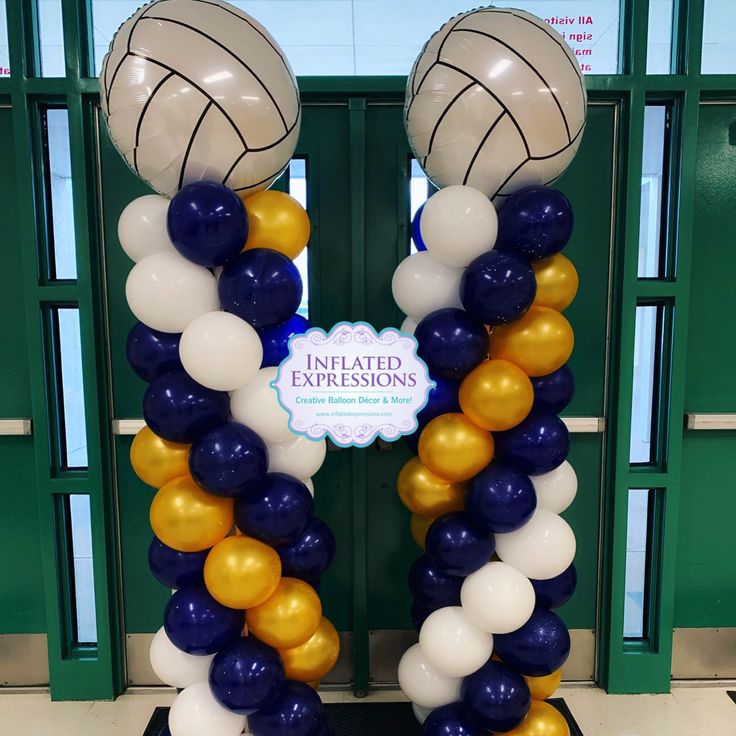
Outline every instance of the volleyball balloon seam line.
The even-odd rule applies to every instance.
[[[156,94],[162,86],[172,78],[176,76],[172,70],[169,74],[162,78],[152,90],[142,109],[136,125],[135,144],[133,151],[133,165],[137,170],[138,164],[138,148],[141,142],[140,139],[140,135],[142,124],[149,106]]]
[[[442,122],[455,103],[468,91],[477,85],[473,80],[467,85],[461,89],[443,110],[439,117],[435,126],[432,131],[428,145],[428,151],[422,160],[422,167],[426,166],[426,160],[432,151],[436,134]],[[467,184],[467,175],[463,183]],[[504,113],[499,117],[496,122],[502,117]],[[488,135],[487,132],[484,142]]]
[[[485,133],[478,145],[468,165],[468,167],[463,178],[463,185],[467,185],[472,170],[485,144],[500,121],[506,116],[508,111],[504,110],[496,119]],[[438,122],[433,133],[433,137],[440,124],[440,119]],[[425,160],[425,162],[431,152],[431,145]],[[471,82],[472,87],[476,85]]]

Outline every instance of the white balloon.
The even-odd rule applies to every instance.
[[[308,489],[313,498],[315,495],[315,490],[314,483],[312,479],[313,478],[305,478],[301,479],[301,481]]]
[[[458,291],[463,269],[450,267],[436,260],[430,253],[424,251],[410,255],[401,262],[394,272],[392,280],[392,291],[395,302],[403,312],[413,318],[418,322],[431,312],[447,307],[462,307]]]
[[[461,590],[461,604],[471,621],[484,631],[495,634],[504,634],[512,632],[524,625],[531,615],[535,606],[535,591],[528,578],[515,568],[503,562],[491,561],[464,579]]]
[[[400,328],[400,332],[409,334],[413,335],[419,322],[411,317],[406,317],[402,323]]]
[[[243,386],[251,380],[260,368],[263,355],[262,345],[258,334],[252,326],[237,316],[226,312],[216,311],[203,314],[191,321],[185,329],[180,340],[179,353],[182,364],[189,375],[202,385],[215,390],[224,391],[233,391]]]
[[[285,473],[298,478],[304,477],[308,478],[315,474],[321,467],[325,458],[327,449],[326,440],[312,440],[303,435],[284,443],[268,443],[269,466],[267,471]]]
[[[118,238],[123,249],[130,259],[136,262],[156,252],[176,252],[167,232],[167,213],[170,200],[160,195],[151,194],[142,196],[130,202],[121,213],[117,227]]]
[[[164,332],[181,333],[191,321],[202,314],[220,309],[215,278],[207,269],[192,263],[177,253],[162,252],[149,255],[135,265],[128,275],[125,289],[127,302],[136,318],[151,328]]]
[[[293,440],[295,435],[288,427],[289,415],[279,402],[277,392],[270,384],[277,378],[277,367],[267,367],[259,370],[251,381],[231,394],[230,401],[230,408],[233,417],[253,430],[267,443],[280,443]]]
[[[558,515],[543,509],[537,509],[526,524],[514,532],[496,535],[496,553],[500,559],[516,568],[529,578],[539,580],[552,578],[562,573],[573,561],[576,549],[576,542],[574,534],[568,523]]]
[[[412,703],[412,709],[415,716],[420,725],[423,725],[425,721],[429,715],[434,709],[420,706],[415,703]]]
[[[152,639],[149,651],[150,663],[157,677],[169,686],[177,688],[185,688],[195,683],[207,680],[210,666],[215,654],[200,656],[187,653],[177,648],[169,639],[163,627],[161,627]]]
[[[560,466],[546,473],[530,476],[537,498],[537,507],[559,514],[566,510],[573,502],[577,493],[578,483],[576,474],[572,466],[568,461],[564,461]]]
[[[420,707],[433,709],[459,700],[462,682],[461,678],[442,676],[429,663],[419,645],[416,644],[406,650],[400,661],[398,668],[398,681],[401,689],[408,699]]]
[[[420,223],[422,237],[429,253],[437,261],[451,267],[466,267],[477,257],[493,248],[497,237],[498,221],[495,208],[489,199],[481,192],[468,186],[456,185],[441,190],[432,196],[425,204]]]
[[[210,688],[208,681],[204,680],[187,687],[176,697],[170,711],[168,724],[172,736],[201,736],[205,734],[209,736],[240,736],[246,725],[246,716],[238,714],[225,708],[217,701]]]
[[[461,606],[449,606],[437,610],[430,614],[422,625],[419,635],[419,644],[427,660],[438,673],[447,677],[464,677],[476,671],[491,658],[493,647],[493,637],[473,623]]]

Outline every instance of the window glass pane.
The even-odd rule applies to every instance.
[[[45,184],[47,202],[50,270],[52,279],[76,279],[77,275],[70,150],[68,110],[50,108],[45,110],[45,122],[47,167]]]
[[[666,214],[665,192],[667,108],[661,105],[654,106],[648,105],[645,110],[639,242],[638,274],[639,278],[655,278],[663,276],[666,247],[666,230],[663,226],[663,215]]]
[[[88,495],[69,495],[69,514],[72,549],[76,635],[74,644],[97,644],[97,635],[91,525],[90,500]]]
[[[654,461],[655,445],[653,441],[656,430],[655,422],[656,416],[655,387],[661,354],[661,316],[662,308],[658,306],[636,306],[635,342],[630,449],[630,463],[649,463]]]
[[[647,47],[647,74],[669,74],[671,66],[671,45],[673,14],[673,0],[649,0],[648,40]]]
[[[307,163],[305,159],[295,159],[290,162],[289,169],[289,194],[297,200],[308,211],[307,192]],[[300,273],[303,285],[303,294],[301,303],[297,313],[306,318],[309,316],[309,289],[308,246],[294,261]]]
[[[624,638],[643,638],[645,634],[644,626],[648,537],[650,504],[649,499],[650,491],[646,489],[629,489],[628,498],[625,589]]]
[[[58,346],[58,362],[56,376],[60,391],[60,411],[62,423],[62,466],[67,469],[86,468],[88,464],[87,453],[87,443],[80,329],[78,308],[55,308],[56,339]]]
[[[453,16],[468,9],[468,0],[401,0],[316,0],[310,3],[299,0],[235,0],[233,4],[248,12],[267,27],[284,49],[297,75],[407,75],[415,58],[430,35]],[[498,0],[494,5],[525,9],[546,20],[566,37],[579,59],[585,73],[616,74],[618,59],[619,0]],[[110,40],[121,23],[139,7],[137,0],[93,0],[96,64],[98,72]]]
[[[64,77],[66,73],[65,67],[63,33],[61,0],[37,0],[38,16],[41,50],[41,71],[43,77]]]
[[[410,248],[410,253],[417,253],[417,248],[411,236],[411,224],[417,211],[427,200],[430,188],[433,188],[431,184],[425,175],[416,159],[411,159],[411,174],[409,184],[410,203],[409,222]]]
[[[702,72],[706,74],[725,73],[736,73],[736,55],[733,50],[736,46],[736,3],[732,0],[705,0],[704,11],[703,45],[702,56]]]
[[[5,0],[0,0],[0,78],[10,76],[10,66],[8,40],[8,34],[6,10],[6,4]]]

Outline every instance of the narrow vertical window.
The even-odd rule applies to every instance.
[[[705,0],[704,11],[702,61],[702,74],[732,74],[736,72],[736,55],[733,50],[736,43],[736,3],[726,0]]]
[[[6,9],[6,4],[5,0],[0,0],[0,78],[7,77],[11,75],[10,65],[8,39],[8,33]]]
[[[672,40],[674,0],[650,0],[649,9],[647,51],[647,74],[670,74],[672,54]]]
[[[625,584],[624,627],[624,639],[642,639],[646,637],[647,571],[650,557],[649,553],[651,521],[651,493],[649,489],[630,489],[628,495]]]
[[[86,646],[97,645],[97,635],[91,522],[90,499],[88,495],[74,494],[68,496],[69,512],[68,517],[71,542],[71,560],[73,567],[74,631],[73,643],[77,646]]]
[[[410,225],[409,229],[410,237],[409,252],[413,253],[417,252],[416,245],[411,237],[411,225],[418,210],[426,201],[430,193],[431,184],[422,170],[417,159],[411,159],[409,186],[409,221]]]
[[[303,158],[295,158],[290,162],[288,172],[288,186],[289,194],[293,197],[308,211],[307,188],[307,161]],[[303,292],[302,301],[298,310],[298,314],[308,319],[309,314],[309,278],[308,247],[294,261],[301,275],[303,286]]]
[[[41,74],[45,77],[64,77],[66,73],[63,32],[62,13],[62,5],[61,0],[37,0],[38,18],[40,40],[41,62]]]

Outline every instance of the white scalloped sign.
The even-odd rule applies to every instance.
[[[429,376],[426,364],[417,355],[417,344],[415,338],[394,328],[387,328],[378,333],[369,323],[337,323],[328,333],[319,328],[312,328],[303,334],[293,336],[289,341],[290,353],[282,363],[273,384],[282,405],[290,415],[289,426],[293,432],[317,441],[327,436],[337,445],[364,447],[370,444],[378,437],[390,442],[417,429],[417,414],[427,403],[429,392],[435,385]]]

